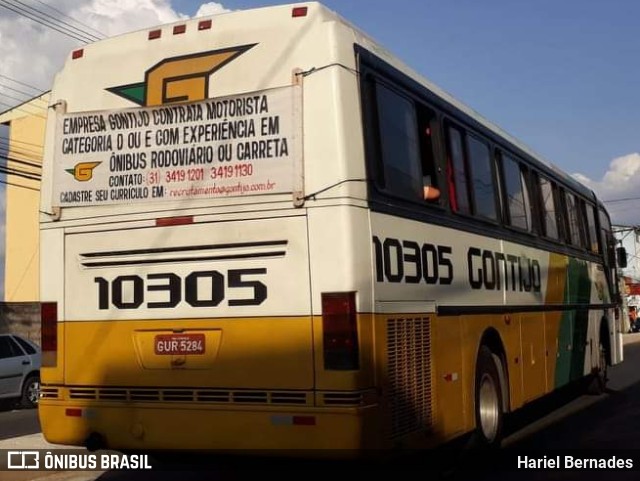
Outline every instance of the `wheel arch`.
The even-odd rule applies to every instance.
[[[36,377],[40,378],[40,371],[37,369],[33,369],[23,378],[21,388],[22,388],[29,378],[36,376]]]
[[[606,361],[609,366],[612,366],[611,335],[610,323],[607,316],[603,315],[601,319],[598,331],[599,339],[602,343],[605,350]]]
[[[500,386],[502,393],[503,412],[510,412],[510,406],[509,374],[505,347],[499,332],[495,328],[491,327],[485,330],[482,335],[477,347],[476,358],[476,370],[477,368],[477,362],[480,351],[483,345],[490,350],[494,358],[500,379]]]

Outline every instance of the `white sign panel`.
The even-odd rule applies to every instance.
[[[301,143],[300,87],[292,86],[228,97],[158,107],[66,114],[58,115],[55,157],[54,205],[73,206],[208,198],[292,192],[294,162],[301,157]]]

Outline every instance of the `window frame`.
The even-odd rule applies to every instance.
[[[532,208],[533,196],[530,188],[528,176],[529,169],[520,158],[498,147],[495,150],[496,163],[499,176],[502,209],[503,222],[506,227],[526,234],[535,235],[535,224],[534,213]],[[527,224],[527,229],[513,224],[512,214],[510,206],[510,198],[505,171],[505,158],[508,158],[518,169],[520,187],[521,187],[523,210]]]
[[[373,156],[372,184],[377,192],[384,198],[393,199],[397,201],[422,208],[426,206],[430,209],[443,210],[447,203],[447,197],[442,186],[447,183],[443,171],[443,152],[441,127],[442,123],[442,111],[425,99],[389,79],[384,75],[369,67],[364,75],[366,106],[363,106],[364,139],[371,150],[367,156]],[[424,112],[432,115],[429,124],[431,130],[431,141],[435,186],[441,190],[441,197],[436,201],[428,201],[419,196],[403,195],[389,188],[387,180],[380,128],[381,117],[377,94],[378,86],[385,88],[411,104],[418,156],[416,170],[421,174],[418,179],[414,179],[421,192],[424,186],[424,168],[425,156],[424,143],[420,136],[421,119]]]

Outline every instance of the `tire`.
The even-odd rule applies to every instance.
[[[39,375],[33,374],[28,376],[23,385],[22,390],[22,395],[20,401],[21,407],[29,409],[37,407],[39,398],[40,390],[40,380]]]
[[[480,448],[492,448],[499,447],[502,440],[504,419],[503,404],[503,396],[499,371],[502,367],[498,357],[493,355],[490,349],[485,346],[481,346],[478,356],[476,367],[475,388],[475,411],[476,427],[473,445]]]

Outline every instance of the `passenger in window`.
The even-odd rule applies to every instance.
[[[423,183],[423,200],[430,202],[437,202],[440,198],[441,193],[437,186],[436,168],[436,164],[432,134],[431,124],[435,121],[435,114],[429,110],[423,109],[420,113],[422,127],[421,148]]]
[[[441,193],[439,189],[433,185],[430,174],[423,176],[423,197],[425,201],[431,201],[431,202],[439,200]]]

